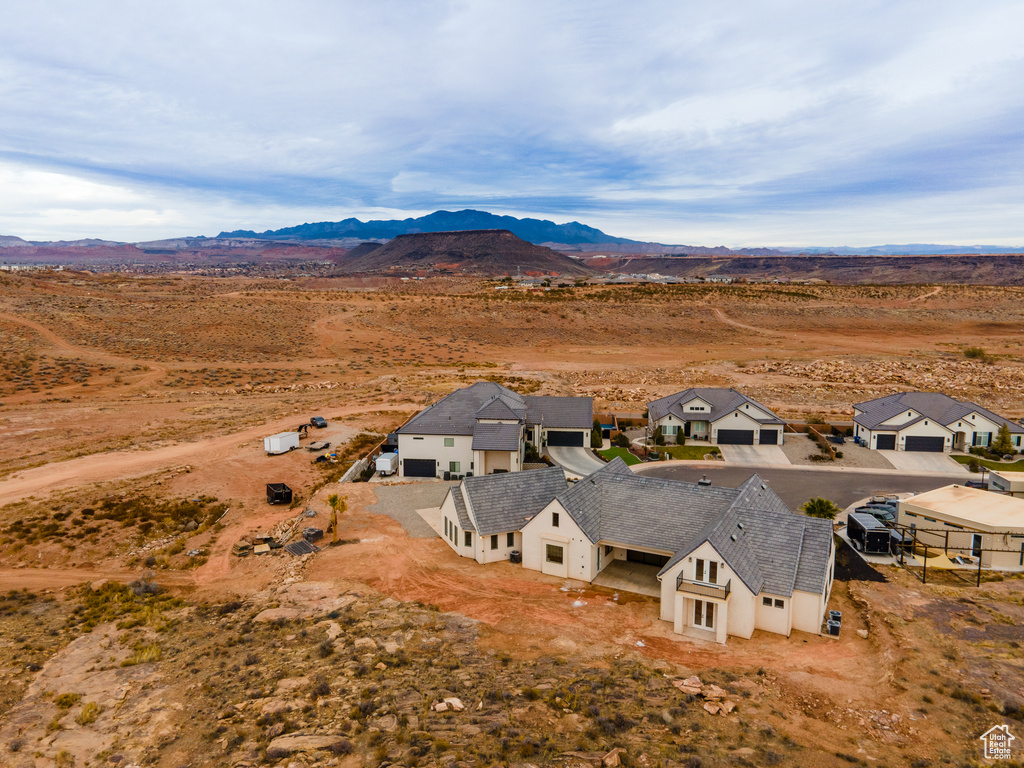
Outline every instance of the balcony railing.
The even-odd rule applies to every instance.
[[[729,596],[731,589],[731,580],[724,585],[713,584],[686,579],[681,576],[677,579],[677,590],[686,593],[725,600]]]

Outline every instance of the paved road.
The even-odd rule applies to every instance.
[[[735,487],[756,471],[792,509],[796,509],[811,497],[826,497],[843,509],[856,501],[875,494],[888,493],[921,492],[958,482],[956,478],[936,475],[914,475],[892,472],[849,472],[799,468],[728,466],[697,466],[676,465],[662,467],[652,466],[643,470],[645,475],[695,482],[705,475],[717,486]]]
[[[548,454],[555,463],[561,466],[570,474],[580,477],[584,477],[602,468],[606,464],[595,456],[590,449],[582,447],[554,446],[548,446],[546,450]]]

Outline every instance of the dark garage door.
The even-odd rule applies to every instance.
[[[584,446],[584,436],[582,432],[576,431],[549,430],[547,433],[547,444],[550,446]]]
[[[670,558],[662,555],[634,550],[627,550],[627,562],[641,563],[658,567],[662,567],[668,562]]]
[[[876,440],[876,448],[879,450],[895,450],[896,435],[877,435]]]
[[[754,434],[753,430],[729,430],[719,429],[717,435],[717,440],[718,444],[737,445],[754,445]]]
[[[764,430],[763,428],[760,432],[760,444],[765,445],[777,445],[779,442],[779,430]]]
[[[905,442],[905,451],[933,452],[943,452],[944,448],[944,437],[922,436],[907,436]]]
[[[436,460],[424,459],[403,459],[404,476],[409,477],[428,477],[432,478],[436,477]]]

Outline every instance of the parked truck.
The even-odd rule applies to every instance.
[[[274,455],[286,453],[300,447],[300,437],[298,432],[283,432],[264,438],[264,449],[268,455]]]
[[[398,469],[398,452],[394,453],[383,453],[376,458],[375,463],[375,472],[381,476],[385,476],[395,474]]]
[[[890,529],[870,514],[852,512],[848,516],[847,531],[852,544],[866,554],[890,554]]]

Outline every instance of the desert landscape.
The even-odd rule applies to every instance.
[[[1010,286],[662,285],[507,288],[497,280],[452,276],[410,281],[382,275],[272,278],[68,272],[0,273],[0,576],[0,765],[33,765],[445,765],[537,764],[670,766],[767,765],[975,765],[977,736],[995,723],[1021,718],[1022,604],[1018,580],[992,576],[977,589],[953,579],[921,582],[895,567],[867,577],[841,558],[831,603],[845,614],[842,637],[760,634],[720,646],[682,639],[657,618],[656,601],[501,565],[487,569],[456,557],[436,535],[412,533],[394,508],[407,487],[393,481],[338,483],[344,468],[430,402],[472,381],[493,380],[522,393],[593,396],[595,410],[642,415],[647,401],[689,386],[735,386],[786,417],[849,420],[853,403],[904,388],[937,389],[1019,418],[1024,414],[1024,289]],[[232,545],[244,535],[299,525],[306,508],[324,528],[334,494],[345,501],[336,544],[310,556],[232,557]],[[261,438],[308,421],[315,414],[329,421],[316,435],[338,448],[339,463],[314,464],[305,450],[268,458]],[[266,505],[267,482],[286,482],[296,493],[291,506]],[[710,714],[703,704],[727,702],[722,714]],[[420,484],[428,495],[448,486]]]

